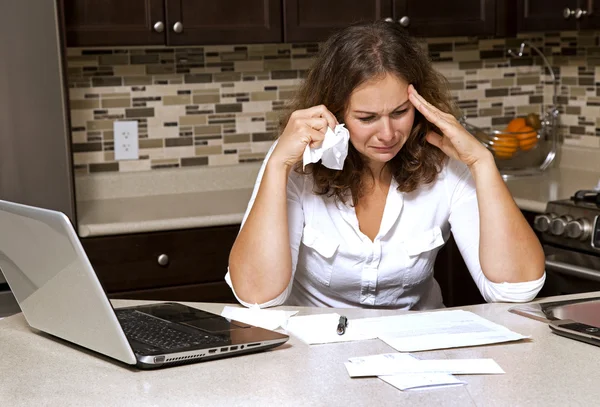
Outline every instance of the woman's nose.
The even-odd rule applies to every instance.
[[[381,127],[380,129],[378,138],[382,141],[389,141],[393,139],[394,132],[393,127],[392,120],[388,117],[383,117],[381,121]]]

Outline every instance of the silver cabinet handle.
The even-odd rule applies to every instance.
[[[177,33],[181,33],[183,30],[183,24],[180,22],[176,22],[173,26],[173,31]]]
[[[164,30],[164,23],[161,21],[157,21],[153,26],[154,30],[159,33],[163,32]]]
[[[383,20],[386,22],[394,22],[393,18],[389,17],[388,17]]]
[[[575,14],[575,11],[567,7],[563,11],[563,16],[565,19],[569,19],[570,17],[570,16]]]
[[[158,264],[163,267],[168,265],[169,261],[169,259],[168,255],[164,254],[162,254],[158,256]]]
[[[583,10],[579,8],[578,7],[575,11],[575,17],[576,19],[580,19],[583,16],[587,15],[587,11]]]
[[[400,25],[404,27],[408,27],[410,23],[410,18],[407,16],[402,16],[398,21]]]
[[[577,19],[581,19],[582,16],[588,15],[588,11],[577,8],[574,10],[569,9],[568,7],[563,10],[563,16],[565,19],[569,19],[571,17],[569,16],[573,16]]]

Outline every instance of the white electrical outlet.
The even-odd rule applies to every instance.
[[[138,121],[115,121],[113,125],[114,135],[114,146],[115,160],[130,160],[139,158],[138,127]]]

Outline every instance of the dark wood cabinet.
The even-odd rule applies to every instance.
[[[504,1],[498,0],[470,0],[452,1],[440,0],[436,1],[410,0],[394,0],[394,18],[396,22],[407,28],[412,35],[432,37],[443,36],[460,36],[493,35],[497,34],[496,7]]]
[[[73,47],[85,46],[122,45],[159,45],[165,43],[165,35],[156,24],[163,23],[163,30],[165,18],[164,0],[105,0],[101,1],[95,0],[64,0],[64,16],[66,27],[67,45]]]
[[[316,42],[325,40],[332,32],[359,21],[373,21],[381,19],[392,18],[392,0],[284,0],[284,38],[286,42]]]
[[[282,42],[281,0],[129,0],[125,1],[115,0],[64,0],[63,12],[66,26],[68,46],[172,45],[190,45]]]
[[[244,43],[273,43],[282,42],[281,0],[165,0],[167,15],[166,40],[168,45],[194,45]]]
[[[593,13],[591,9],[593,2],[586,0],[517,0],[517,31],[524,31],[572,30],[585,29],[591,29],[600,27],[600,17]]]
[[[103,287],[111,298],[121,298],[213,302],[231,302],[236,300],[224,280],[227,269],[229,253],[239,230],[239,225],[126,235],[84,238],[82,243]]]
[[[444,305],[448,307],[462,306],[485,303],[484,299],[480,293],[463,260],[456,243],[452,235],[438,254],[434,267],[434,277],[440,286],[442,293]],[[534,219],[537,213],[524,210],[522,212],[525,218],[532,227]]]

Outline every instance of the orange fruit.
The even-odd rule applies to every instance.
[[[537,132],[532,127],[528,126],[524,126],[519,130],[519,134],[516,135],[519,141],[519,146],[521,150],[526,151],[530,150],[536,145],[538,140],[537,136]]]
[[[512,157],[519,147],[519,141],[514,135],[506,134],[498,134],[491,143],[491,147],[496,157],[506,159]]]
[[[523,118],[513,118],[508,124],[505,130],[507,132],[516,132],[520,131],[520,129],[526,126],[527,126],[526,120]]]

